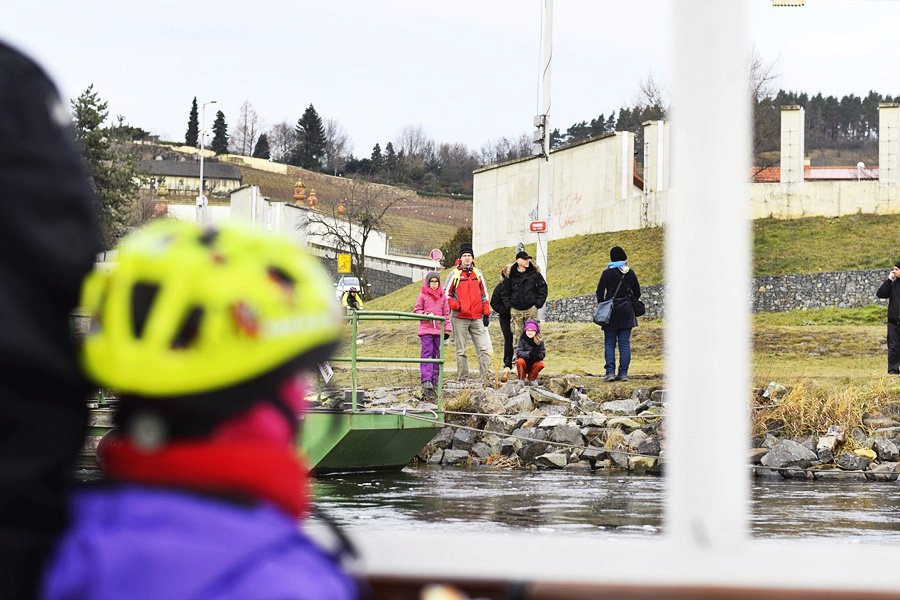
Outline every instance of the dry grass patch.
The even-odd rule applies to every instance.
[[[821,436],[825,434],[831,425],[841,426],[848,435],[853,428],[865,428],[862,421],[867,415],[896,414],[900,411],[900,385],[895,381],[883,379],[869,385],[836,386],[810,380],[799,380],[781,400],[770,406],[758,406],[752,417],[752,428],[754,435],[764,435],[769,424],[776,421],[783,423],[782,429],[777,434],[781,437]],[[856,445],[849,434],[845,442],[852,449]]]

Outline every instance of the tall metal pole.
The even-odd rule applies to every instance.
[[[205,107],[209,104],[216,104],[217,100],[213,100],[202,103],[201,112],[200,142],[199,179],[199,191],[197,199],[197,222],[201,224],[208,224],[207,199],[204,193],[204,162],[205,132]]]
[[[551,74],[553,16],[553,0],[544,0],[543,41],[541,68],[542,86],[542,112],[544,133],[542,144],[542,154],[544,159],[539,164],[539,182],[537,215],[539,220],[545,220],[547,224],[547,230],[544,234],[538,233],[537,252],[537,264],[545,278],[549,283],[548,270],[548,238],[554,229],[554,224],[551,218],[552,192],[552,169],[549,161],[550,143]],[[546,309],[542,307],[539,311],[539,320],[544,321]]]

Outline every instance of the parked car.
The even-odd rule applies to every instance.
[[[355,288],[361,298],[365,298],[365,291],[362,287],[359,278],[354,276],[342,276],[335,285],[336,297],[339,301],[345,292],[352,288]]]

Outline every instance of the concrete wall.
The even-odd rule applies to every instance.
[[[753,295],[752,300],[753,312],[783,312],[793,310],[803,310],[832,307],[845,308],[863,307],[872,304],[886,305],[886,301],[875,298],[875,291],[886,278],[887,269],[778,276],[754,277],[752,285]],[[547,301],[547,320],[557,322],[590,322],[596,302],[594,295]],[[662,285],[642,286],[642,299],[647,307],[647,318],[661,318],[665,313],[665,289]]]
[[[549,159],[551,166],[548,170],[552,179],[548,239],[558,239],[582,234],[636,228],[641,227],[644,201],[640,189],[634,186],[634,135],[629,132],[617,132],[598,139],[553,151]],[[500,247],[513,246],[520,241],[528,243],[536,241],[536,235],[528,230],[529,221],[537,220],[537,193],[540,175],[540,157],[533,157],[476,170],[474,178],[473,228],[473,243],[476,253],[484,253]]]
[[[643,192],[632,186],[634,139],[633,134],[620,132],[551,152],[547,171],[552,173],[551,207],[547,240],[560,239],[580,234],[628,230],[665,224],[668,198],[671,187],[669,125],[662,120],[644,123],[644,187]],[[750,186],[750,212],[753,218],[775,217],[784,219],[817,216],[834,217],[859,213],[876,214],[900,214],[900,103],[885,103],[879,106],[879,179],[805,180],[804,109],[799,106],[783,106],[781,129],[781,181],[777,183],[758,183]],[[474,173],[473,242],[477,253],[536,241],[537,235],[527,231],[528,222],[537,218],[536,213],[540,158],[536,157],[482,168]],[[741,202],[735,198],[723,198],[722,202]]]

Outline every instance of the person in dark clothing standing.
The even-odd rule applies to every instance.
[[[888,278],[884,281],[876,292],[876,296],[883,299],[889,299],[887,314],[888,374],[900,374],[900,261],[897,261],[893,266]]]
[[[605,364],[605,381],[627,381],[631,358],[631,337],[632,329],[637,326],[637,321],[631,301],[639,299],[641,293],[637,275],[627,265],[627,255],[621,247],[615,246],[610,251],[610,261],[600,277],[596,291],[596,298],[598,303],[614,297],[613,307],[609,324],[602,327],[604,334]],[[619,351],[619,364],[618,373],[616,372],[615,351],[617,344]]]
[[[82,279],[88,273],[101,246],[98,214],[80,156],[76,148],[68,114],[55,88],[40,67],[19,52],[0,42],[0,189],[5,213],[0,221],[0,268],[3,284],[0,288],[0,423],[0,597],[6,598],[34,598],[41,570],[52,546],[68,522],[65,507],[68,475],[85,437],[87,414],[85,399],[90,389],[79,368],[70,328],[70,314],[76,305]]]
[[[516,254],[516,262],[510,267],[508,282],[501,291],[504,304],[510,310],[513,333],[517,336],[522,334],[525,321],[530,320],[538,321],[538,309],[542,308],[546,301],[548,292],[546,281],[526,251],[522,250]]]
[[[511,317],[510,310],[503,302],[502,295],[504,287],[508,282],[508,277],[510,270],[513,265],[506,265],[500,269],[500,281],[494,289],[491,296],[490,304],[493,310],[498,314],[500,326],[504,341],[504,355],[503,359],[504,371],[501,377],[501,382],[506,382],[512,369],[513,347],[513,336],[511,326]]]

